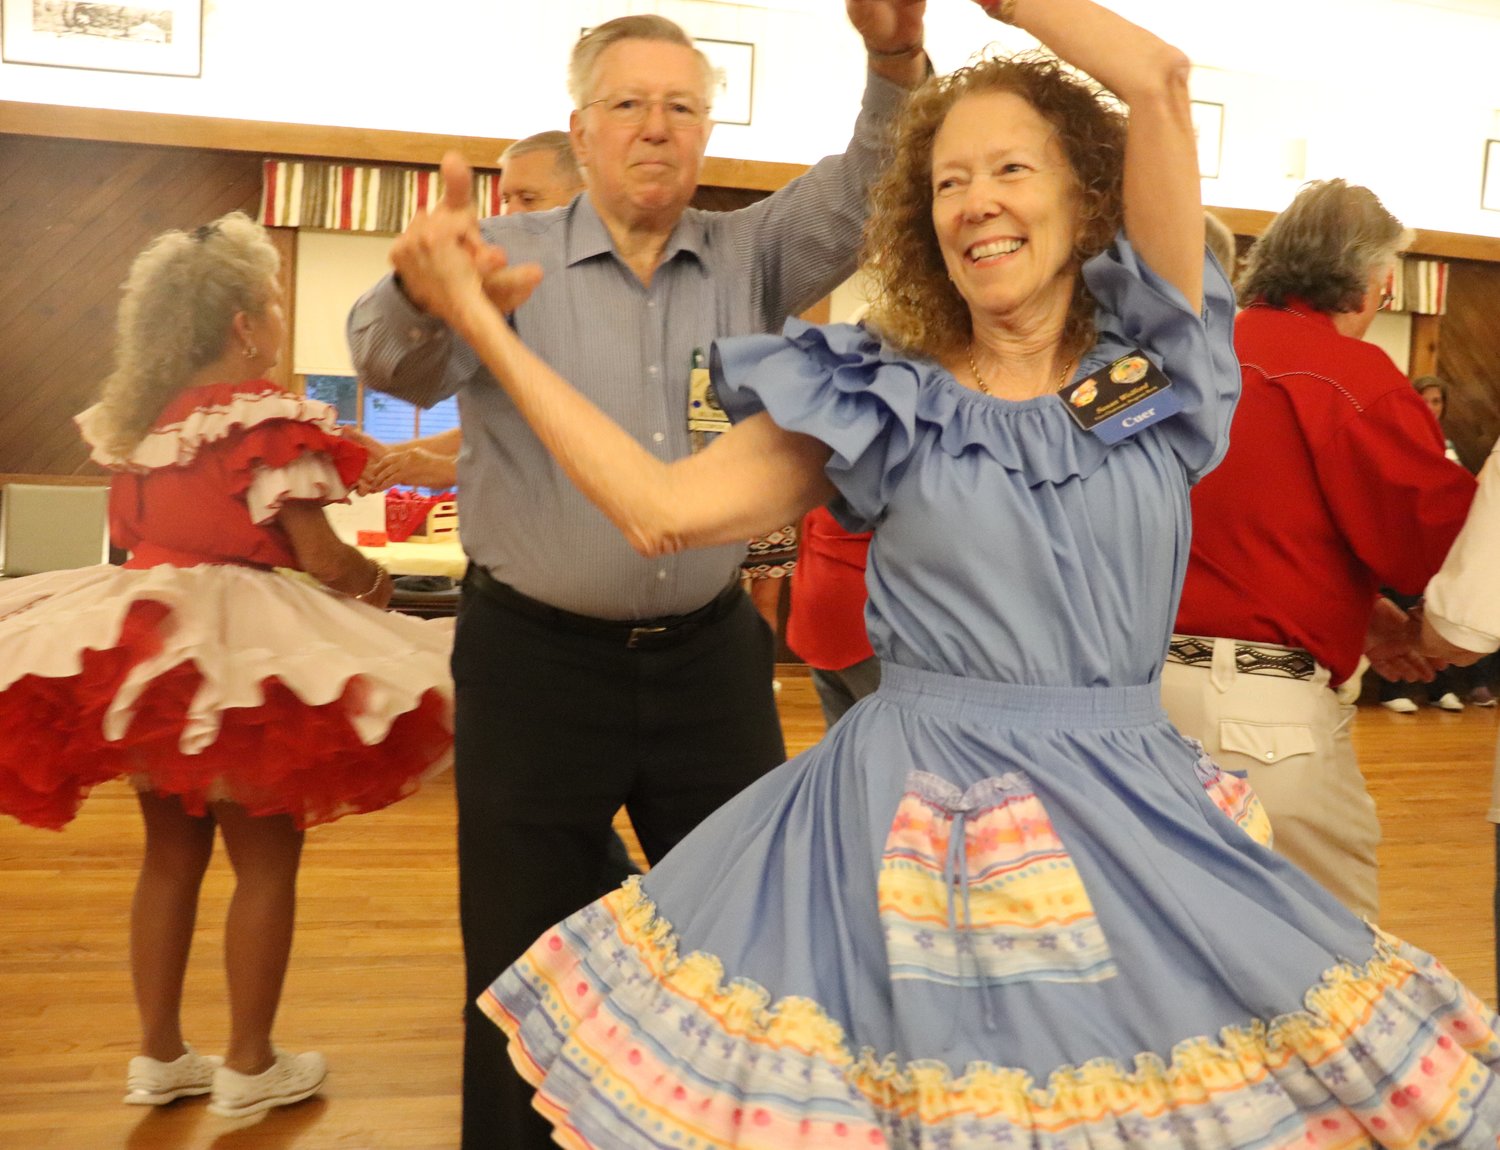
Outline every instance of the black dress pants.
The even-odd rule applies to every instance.
[[[460,912],[466,967],[465,1039],[463,1077],[463,1150],[553,1150],[549,1123],[531,1107],[533,1088],[513,1069],[500,1030],[475,1006],[475,998],[545,930],[603,894],[613,812],[626,806],[647,858],[654,863],[713,810],[786,757],[773,693],[774,643],[770,630],[743,594],[724,616],[675,643],[670,637],[643,648],[539,621],[466,587],[452,657],[456,691],[455,772],[458,813]]]

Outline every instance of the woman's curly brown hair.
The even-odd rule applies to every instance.
[[[968,307],[949,278],[932,221],[932,157],[935,137],[951,108],[966,95],[1010,91],[1022,97],[1056,128],[1059,141],[1080,187],[1080,232],[1073,251],[1077,265],[1107,248],[1123,222],[1123,178],[1126,120],[1101,87],[1068,71],[1056,58],[1038,51],[1008,57],[984,59],[926,83],[912,95],[894,130],[894,158],[872,189],[872,215],[867,225],[862,256],[871,296],[870,322],[887,338],[908,351],[934,357],[965,346],[973,335]],[[1063,332],[1063,346],[1070,355],[1080,356],[1093,341],[1093,303],[1079,277]]]

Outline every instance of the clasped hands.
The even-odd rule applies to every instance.
[[[1368,629],[1365,653],[1373,669],[1384,678],[1391,681],[1432,681],[1436,673],[1451,664],[1467,665],[1476,661],[1483,654],[1452,645],[1435,629],[1420,606],[1407,612],[1386,597],[1377,600]]]
[[[458,327],[464,310],[483,297],[504,315],[522,305],[542,279],[542,269],[536,264],[510,265],[503,249],[484,241],[472,200],[472,171],[458,152],[448,152],[440,165],[445,188],[441,200],[428,212],[418,212],[392,246],[390,257],[407,297],[423,311]]]

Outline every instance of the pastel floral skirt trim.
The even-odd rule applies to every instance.
[[[1180,1041],[1166,1058],[1142,1053],[1131,1066],[1106,1058],[1057,1068],[1044,1083],[1015,1068],[974,1061],[957,1072],[937,1059],[902,1061],[893,1054],[852,1047],[842,1027],[808,997],[772,998],[749,980],[727,980],[719,959],[703,952],[679,956],[675,933],[635,880],[547,932],[478,1002],[507,1035],[515,1064],[538,1089],[536,1106],[553,1121],[563,1146],[596,1150],[818,1150],[855,1147],[949,1150],[1023,1146],[1037,1150],[1138,1150],[1167,1147],[1201,1150],[1495,1150],[1500,1132],[1500,1020],[1429,956],[1377,931],[1372,960],[1334,965],[1305,995],[1301,1009]]]

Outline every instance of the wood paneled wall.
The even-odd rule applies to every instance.
[[[1449,383],[1445,427],[1466,466],[1475,469],[1483,463],[1500,434],[1500,264],[1460,260],[1451,262],[1447,312],[1442,318],[1436,373]]]
[[[0,472],[53,475],[95,474],[70,418],[90,402],[112,363],[113,325],[120,287],[133,257],[155,235],[171,227],[193,227],[236,208],[254,213],[259,203],[262,156],[280,151],[410,160],[406,152],[432,153],[432,141],[408,142],[389,156],[362,138],[346,139],[332,128],[327,139],[288,141],[275,138],[276,125],[244,125],[198,118],[110,114],[121,123],[75,125],[78,136],[101,135],[102,140],[40,134],[59,130],[57,114],[29,125],[19,113],[30,106],[0,102],[0,124],[13,132],[0,131]],[[1478,466],[1500,434],[1500,262],[1500,240],[1420,232],[1415,250],[1452,260],[1448,312],[1441,322],[1436,371],[1450,382],[1449,431],[1467,465]],[[797,173],[791,165],[746,165],[735,160],[706,165],[697,205],[720,210],[743,206]],[[1265,226],[1270,214],[1215,209],[1245,241]],[[290,278],[293,249],[289,236],[281,236],[285,277]],[[158,128],[167,135],[141,136],[145,127]],[[179,144],[129,142],[162,138]]]
[[[251,154],[0,134],[0,472],[65,475],[94,472],[70,418],[91,402],[99,384],[112,367],[113,329],[120,288],[134,257],[152,237],[172,227],[194,227],[236,208],[255,213],[260,195],[260,157]]]

